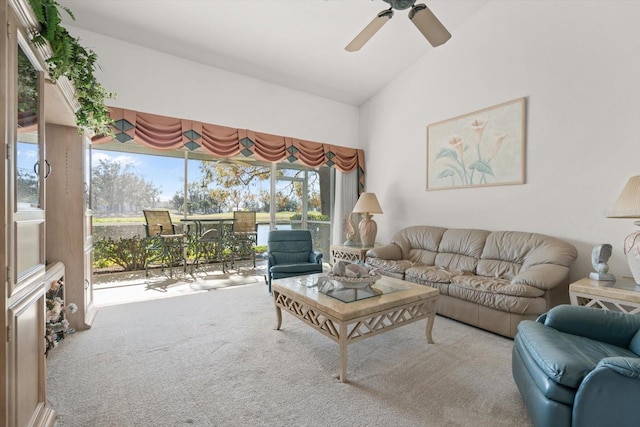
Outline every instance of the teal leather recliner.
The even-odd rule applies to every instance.
[[[512,373],[534,425],[540,427],[640,426],[637,408],[640,402],[640,316],[580,306],[560,305],[543,314],[535,321],[527,320],[520,323],[515,337],[512,358]]]
[[[271,294],[271,283],[272,279],[276,279],[309,274],[320,273],[324,270],[322,263],[323,257],[322,253],[313,249],[311,233],[307,230],[275,230],[269,232],[267,244],[267,274],[266,281]]]

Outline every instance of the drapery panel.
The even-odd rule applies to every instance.
[[[333,215],[332,244],[342,245],[345,241],[347,230],[351,228],[355,233],[359,232],[356,226],[358,214],[352,213],[354,207],[360,194],[358,180],[358,173],[356,171],[349,173],[336,174],[336,185],[334,211]],[[359,236],[356,236],[355,242]],[[351,219],[351,224],[348,223]]]
[[[110,115],[114,122],[113,127],[115,139],[123,143],[132,140],[148,147],[160,150],[173,150],[185,148],[192,151],[201,150],[221,158],[237,156],[252,157],[265,161],[299,163],[309,167],[330,166],[344,173],[357,172],[359,193],[363,191],[365,171],[363,150],[321,143],[242,129],[238,129],[190,120],[181,119],[134,111],[121,108],[110,107]],[[96,145],[113,141],[113,136],[95,136],[91,142]]]

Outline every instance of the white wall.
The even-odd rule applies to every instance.
[[[414,224],[533,231],[561,237],[577,246],[580,255],[572,270],[572,280],[586,275],[591,270],[590,251],[595,244],[610,243],[615,246],[610,268],[616,275],[630,275],[621,249],[624,236],[635,229],[631,221],[604,218],[629,177],[640,173],[639,156],[640,78],[640,29],[635,22],[640,13],[640,1],[492,1],[455,33],[449,42],[429,53],[359,109],[347,105],[206,66],[75,28],[69,30],[97,53],[102,70],[97,75],[107,90],[118,92],[118,97],[109,104],[136,110],[346,146],[366,148],[367,190],[377,193],[385,213],[375,217],[379,225],[378,241],[385,242],[401,227]],[[527,184],[523,185],[425,192],[426,125],[520,97],[527,97]]]
[[[571,278],[577,279],[591,272],[590,251],[595,244],[610,243],[615,247],[610,261],[611,273],[630,276],[622,248],[624,236],[637,229],[630,220],[605,218],[629,177],[640,174],[640,25],[640,1],[496,1],[490,3],[458,30],[447,44],[433,50],[366,103],[360,110],[360,137],[366,153],[367,189],[378,195],[384,214],[375,216],[378,226],[378,241],[385,242],[401,227],[420,224],[454,227],[484,228],[490,230],[519,230],[545,233],[565,239],[578,247],[579,257],[572,269]],[[521,97],[527,97],[527,172],[525,185],[432,191],[426,191],[426,125]]]
[[[97,52],[100,69],[95,75],[107,91],[117,92],[117,99],[108,101],[108,105],[173,117],[196,120],[208,123],[245,129],[342,146],[358,148],[358,111],[356,107],[268,83],[255,79],[207,66],[132,44],[69,26],[70,33],[80,38],[83,45]]]

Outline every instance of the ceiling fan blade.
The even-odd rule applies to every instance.
[[[344,49],[349,52],[359,51],[365,43],[394,15],[392,9],[381,11]]]
[[[413,7],[409,13],[409,18],[434,48],[444,43],[450,39],[451,35],[448,31],[438,19],[425,4],[418,4]]]

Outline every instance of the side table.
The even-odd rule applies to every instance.
[[[357,261],[365,261],[366,252],[372,247],[353,246],[337,245],[330,245],[330,251],[331,255],[330,257],[331,261],[331,265],[334,265],[336,261],[341,260],[350,262]]]
[[[599,281],[585,278],[571,284],[569,288],[570,298],[571,304],[597,308],[633,314],[640,314],[640,286],[636,286],[635,282],[632,278],[620,277],[614,282]]]

